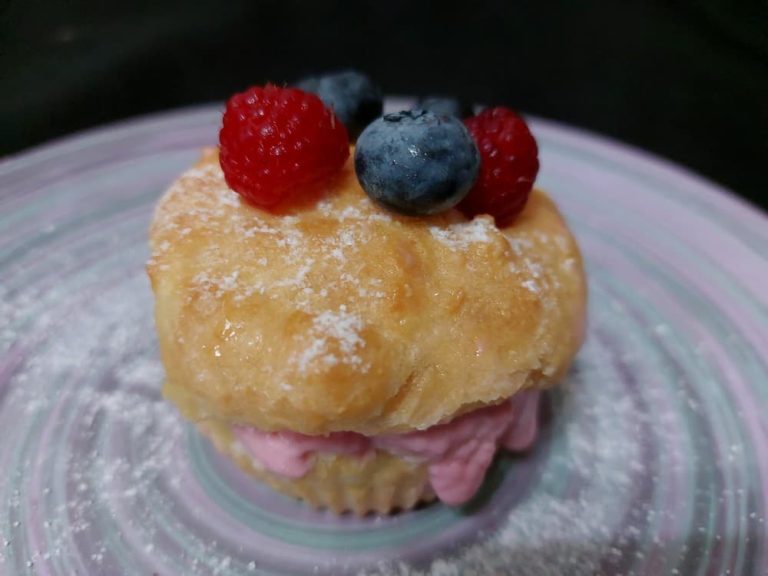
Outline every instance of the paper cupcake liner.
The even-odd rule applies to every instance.
[[[399,510],[409,510],[421,502],[434,500],[435,496],[429,483],[427,466],[422,463],[409,461],[386,452],[377,451],[363,457],[325,453],[317,455],[313,468],[303,478],[293,479],[275,474],[265,469],[242,448],[226,424],[211,422],[197,424],[202,433],[211,440],[218,450],[233,459],[242,469],[280,492],[302,500],[316,508],[326,508],[336,513],[351,512],[358,515],[374,512],[384,514]]]

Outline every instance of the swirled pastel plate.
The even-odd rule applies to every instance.
[[[146,232],[153,204],[172,179],[195,159],[201,146],[216,143],[219,109],[201,108],[133,121],[66,139],[0,163],[0,575],[70,575],[334,574],[366,575],[597,574],[768,574],[768,218],[721,190],[671,165],[603,139],[543,121],[531,123],[541,145],[543,170],[538,182],[557,199],[582,244],[590,277],[589,338],[564,386],[546,395],[544,435],[532,454],[498,460],[479,495],[469,506],[456,509],[437,504],[392,517],[342,518],[308,509],[251,481],[220,456],[159,396],[163,373],[157,357],[150,292],[143,265],[147,257]]]

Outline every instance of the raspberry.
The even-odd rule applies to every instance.
[[[537,144],[523,119],[510,109],[502,107],[495,107],[465,120],[465,124],[476,142],[481,156],[480,172],[476,183],[458,207],[468,218],[478,214],[491,214],[499,227],[507,226],[520,214],[525,206],[539,168]]]
[[[273,207],[302,190],[322,183],[339,171],[349,155],[349,142],[346,128],[317,96],[295,89],[267,85],[263,87],[254,87],[231,97],[227,103],[220,135],[220,163],[228,185],[251,203],[266,208]]]

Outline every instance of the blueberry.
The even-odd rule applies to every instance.
[[[420,99],[414,109],[422,109],[431,111],[437,114],[454,116],[458,118],[465,118],[473,115],[473,106],[465,101],[450,97],[431,96]]]
[[[454,206],[465,197],[477,178],[480,160],[479,152],[471,136],[461,121],[453,116],[441,116],[429,111],[411,110],[386,115],[370,124],[359,137],[355,153],[355,166],[358,178],[363,188],[372,199],[391,209],[409,215],[426,215],[438,213]]]
[[[316,94],[329,107],[333,109],[337,116],[345,125],[349,133],[350,139],[354,140],[369,123],[382,114],[383,108],[382,94],[380,88],[372,82],[369,77],[360,72],[352,70],[347,70],[314,77],[309,77],[297,83],[296,87],[302,90]]]

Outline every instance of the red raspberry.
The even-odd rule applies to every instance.
[[[349,142],[346,128],[317,96],[295,89],[267,85],[254,87],[231,97],[227,103],[220,135],[220,162],[227,184],[247,200],[261,207],[272,207],[307,187],[322,183],[340,170],[349,155]]]
[[[459,203],[458,207],[468,218],[480,214],[491,214],[499,227],[507,226],[518,216],[525,206],[539,168],[537,144],[523,119],[510,109],[502,107],[485,109],[482,113],[465,120],[465,124],[475,140],[481,156],[480,169],[476,183],[465,198]]]

